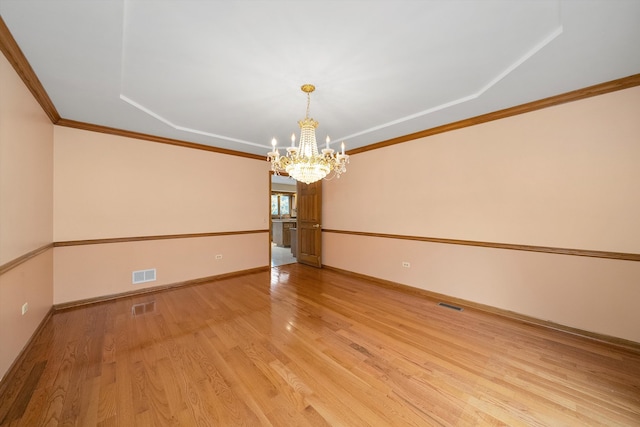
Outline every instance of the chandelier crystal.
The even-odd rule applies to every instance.
[[[274,137],[272,141],[273,151],[268,152],[267,159],[271,164],[271,169],[277,176],[285,172],[296,180],[309,184],[334,175],[338,177],[346,171],[346,166],[349,162],[349,156],[344,153],[344,141],[342,145],[342,153],[336,153],[330,146],[330,138],[326,138],[326,146],[319,154],[315,132],[318,125],[317,121],[309,117],[310,95],[315,89],[315,85],[305,84],[300,89],[307,94],[306,117],[298,122],[300,129],[300,144],[296,148],[295,141],[295,134],[291,136],[292,144],[286,149],[288,154],[281,156],[277,147],[277,142]]]

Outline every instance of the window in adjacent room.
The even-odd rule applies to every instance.
[[[287,194],[275,193],[271,195],[271,216],[276,217],[291,216],[292,194]]]

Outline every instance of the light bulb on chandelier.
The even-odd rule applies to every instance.
[[[342,153],[336,153],[330,146],[330,138],[326,137],[326,148],[319,153],[316,139],[315,130],[318,126],[318,122],[309,117],[310,95],[316,88],[310,84],[305,84],[300,89],[307,94],[307,106],[305,118],[299,121],[300,131],[300,141],[299,146],[295,146],[296,136],[292,133],[291,146],[286,149],[288,154],[281,156],[277,147],[277,142],[275,138],[272,139],[273,150],[268,153],[267,159],[271,164],[271,170],[277,175],[285,172],[295,179],[308,184],[325,178],[332,173],[339,178],[341,174],[346,172],[346,166],[349,162],[349,156],[344,153],[345,146],[342,141]]]

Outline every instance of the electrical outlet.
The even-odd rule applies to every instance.
[[[402,263],[402,267],[406,268],[410,268],[410,263],[405,261],[403,262]]]
[[[223,259],[223,255],[221,254],[217,254],[215,257],[216,260],[220,260]]]
[[[22,315],[25,315],[27,313],[28,309],[28,303],[24,303],[22,306]]]

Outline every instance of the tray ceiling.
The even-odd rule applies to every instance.
[[[329,135],[336,146],[344,140],[351,149],[630,75],[640,73],[640,0],[568,1],[449,1],[286,1],[0,0],[0,13],[62,118],[260,155],[267,153],[273,136],[285,147],[305,112],[306,98],[299,87],[306,82],[317,86],[311,100],[311,116],[320,122],[317,134],[320,143]]]

